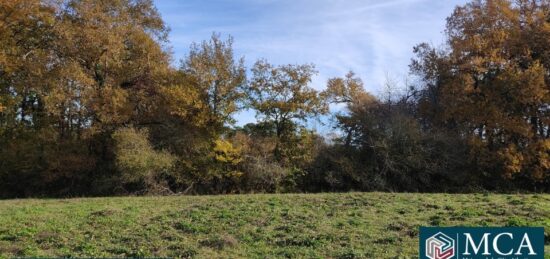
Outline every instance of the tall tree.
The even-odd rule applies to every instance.
[[[221,39],[219,34],[213,34],[210,40],[197,44],[192,45],[188,56],[182,65],[182,69],[193,81],[200,90],[202,99],[209,111],[207,123],[214,132],[220,134],[223,127],[234,122],[232,116],[238,109],[243,97],[242,89],[246,81],[246,72],[243,58],[236,60],[233,51],[233,40],[231,36],[225,41]]]
[[[549,90],[550,46],[548,42],[550,38],[550,3],[546,1],[527,1],[488,0],[472,2],[456,8],[452,16],[448,18],[446,32],[449,52],[436,51],[425,44],[418,46],[415,50],[419,57],[412,65],[412,70],[424,79],[425,86],[421,100],[426,108],[424,115],[437,119],[437,124],[460,130],[470,141],[474,160],[485,173],[501,172],[507,178],[518,178],[527,177],[536,181],[548,180],[550,167],[549,112],[550,94]]]
[[[326,103],[317,91],[309,86],[313,75],[316,73],[312,65],[285,65],[276,67],[263,60],[259,60],[254,66],[252,70],[253,77],[250,82],[247,90],[249,103],[250,107],[257,111],[257,118],[264,122],[268,122],[273,123],[277,140],[277,145],[274,151],[280,155],[282,145],[295,131],[298,124],[305,121],[309,118],[326,113],[328,109]]]
[[[113,161],[110,143],[111,133],[118,127],[128,124],[138,124],[149,118],[157,103],[154,98],[169,68],[169,56],[162,46],[166,39],[167,28],[150,0],[139,0],[93,1],[89,0],[47,1],[32,0],[28,1],[0,1],[0,33],[2,37],[0,49],[0,101],[2,108],[0,115],[2,130],[0,155],[3,161],[0,165],[0,182],[9,182],[24,174],[27,182],[22,189],[33,188],[33,183],[47,186],[59,193],[85,190],[80,184],[89,184],[102,178],[100,174],[109,168]],[[26,152],[27,156],[18,158],[17,153]]]
[[[322,96],[329,102],[335,104],[345,104],[347,111],[338,111],[335,115],[337,122],[337,127],[341,129],[344,133],[344,142],[346,146],[350,146],[359,133],[359,126],[357,123],[357,118],[352,117],[356,115],[378,103],[375,97],[364,90],[363,81],[357,77],[351,70],[344,78],[332,78],[328,80],[327,89],[322,92]]]

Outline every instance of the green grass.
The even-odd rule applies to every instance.
[[[62,256],[85,257],[152,257],[238,258],[242,257],[263,258],[267,257],[332,258],[416,258],[418,253],[418,226],[544,226],[546,230],[546,254],[550,253],[550,195],[497,195],[471,194],[465,195],[433,194],[351,193],[335,194],[241,195],[217,196],[141,197],[5,200],[0,202],[0,257]]]

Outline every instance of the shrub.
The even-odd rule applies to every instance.
[[[120,173],[120,180],[123,185],[139,192],[156,193],[169,191],[168,187],[163,178],[163,175],[168,175],[173,166],[176,158],[166,151],[158,151],[153,148],[148,139],[148,131],[145,129],[137,129],[130,127],[118,129],[112,136],[115,141],[116,166]]]

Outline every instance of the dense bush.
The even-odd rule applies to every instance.
[[[169,187],[166,181],[166,177],[171,175],[175,161],[175,157],[164,151],[158,151],[154,149],[148,139],[148,130],[139,130],[132,128],[121,128],[113,133],[114,144],[115,162],[117,169],[120,173],[120,179],[121,187],[129,187],[129,192],[152,192],[157,193],[170,191]]]

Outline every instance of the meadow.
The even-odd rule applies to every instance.
[[[267,194],[204,196],[130,197],[54,199],[21,199],[0,201],[0,258],[19,257],[144,257],[219,258],[415,258],[418,254],[418,226],[544,226],[546,258],[550,258],[550,194],[513,195],[481,194],[423,194],[401,193],[343,193],[339,194]]]

